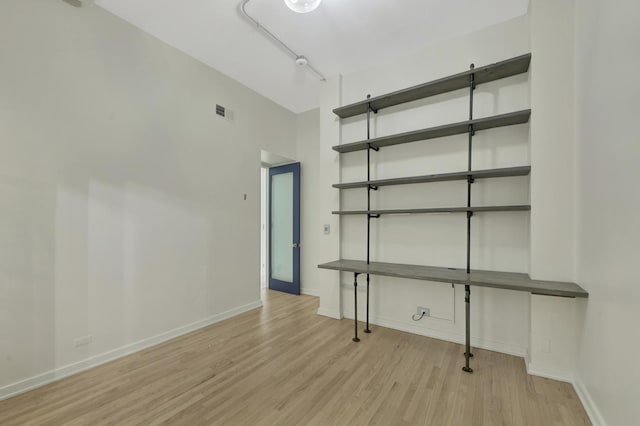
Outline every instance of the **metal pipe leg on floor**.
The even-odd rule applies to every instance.
[[[473,371],[469,364],[470,357],[472,356],[471,352],[470,337],[470,286],[465,284],[465,302],[466,332],[466,342],[465,361],[465,365],[462,370],[471,374]]]
[[[352,340],[355,342],[359,342],[360,340],[358,337],[357,315],[357,281],[358,273],[354,273],[354,336]]]
[[[370,278],[368,273],[367,275],[367,279],[366,298],[366,327],[364,330],[365,333],[371,333],[371,331],[369,327],[369,298]]]

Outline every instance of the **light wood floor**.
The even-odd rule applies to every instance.
[[[523,359],[489,351],[474,349],[473,374],[461,372],[463,347],[459,345],[374,326],[372,335],[361,335],[361,343],[352,343],[352,321],[338,321],[316,315],[318,299],[307,296],[293,296],[267,291],[264,307],[149,349],[7,400],[0,402],[0,425],[100,425],[168,424],[187,425],[216,424],[243,425],[351,425],[370,424],[393,425],[582,425],[590,423],[570,384],[526,375]]]

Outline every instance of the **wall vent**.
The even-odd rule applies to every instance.
[[[216,114],[222,117],[225,117],[225,107],[224,107],[220,105],[216,104]]]

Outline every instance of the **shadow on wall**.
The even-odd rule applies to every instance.
[[[226,215],[224,220],[214,220],[222,217],[227,200],[186,199],[148,186],[132,183],[114,184],[92,179],[85,185],[47,185],[4,177],[0,183],[2,234],[0,249],[0,265],[3,283],[0,301],[0,342],[3,349],[0,359],[0,387],[63,366],[133,343],[226,310],[241,303],[241,294],[230,285],[232,273],[215,265],[230,265],[245,254],[237,234],[247,224],[242,215]]]

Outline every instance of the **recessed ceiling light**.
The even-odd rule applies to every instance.
[[[312,11],[316,9],[322,0],[284,0],[285,4],[293,11],[299,13],[307,13]]]

